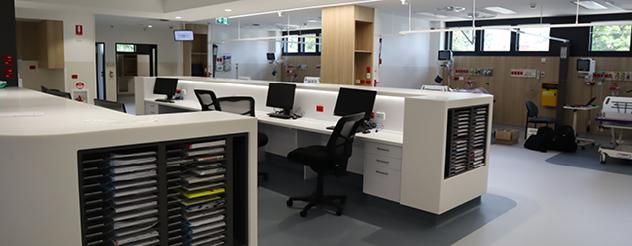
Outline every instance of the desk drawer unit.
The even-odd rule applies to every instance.
[[[402,155],[403,153],[402,148],[398,146],[382,144],[370,142],[365,143],[366,148],[366,152],[369,153],[375,154],[379,156],[384,156],[398,159],[402,159]]]
[[[398,159],[385,156],[381,156],[371,153],[367,153],[365,156],[365,162],[367,166],[374,166],[378,168],[387,168],[395,170],[401,171],[402,161],[401,159]]]
[[[365,168],[363,188],[364,193],[397,202],[399,202],[400,198],[401,178],[401,171],[382,166],[378,165],[367,165]]]

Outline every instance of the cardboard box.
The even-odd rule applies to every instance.
[[[517,130],[507,129],[499,129],[495,130],[495,139],[497,144],[509,145],[513,145],[518,143],[519,133]]]

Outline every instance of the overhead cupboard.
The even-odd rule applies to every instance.
[[[363,192],[367,194],[439,215],[481,196],[486,192],[493,99],[492,95],[381,88],[370,88],[347,86],[357,89],[377,90],[373,112],[383,116],[378,121],[379,129],[357,134],[347,171],[363,176]],[[334,110],[339,95],[340,85],[314,85],[296,84],[294,108],[302,110],[302,117],[297,119],[280,119],[267,116],[273,109],[266,107],[268,81],[250,81],[184,78],[179,80],[178,87],[188,92],[198,89],[214,91],[218,97],[237,96],[249,96],[255,99],[255,109],[260,131],[268,135],[269,143],[265,148],[266,152],[285,157],[291,150],[301,147],[326,143],[332,130],[326,129],[337,121]],[[165,97],[153,93],[155,78],[137,78],[136,91],[137,112],[148,114],[168,114],[178,112],[200,111],[201,107],[194,95],[185,95],[183,100],[167,103],[155,100]],[[312,177],[313,173],[306,169],[304,177]]]

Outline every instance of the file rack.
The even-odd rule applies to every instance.
[[[481,167],[486,165],[488,127],[489,109],[489,105],[482,105],[478,106],[450,109],[448,111],[448,126],[445,168],[445,179],[450,178]]]
[[[83,245],[152,246],[247,245],[247,201],[247,159],[247,136],[243,135],[226,136],[91,150],[78,151],[79,184]]]

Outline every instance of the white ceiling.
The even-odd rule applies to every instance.
[[[71,11],[89,11],[98,15],[125,16],[147,19],[165,19],[176,21],[175,16],[183,17],[182,21],[199,22],[203,23],[222,16],[230,16],[313,6],[328,4],[349,2],[355,0],[106,0],[16,0],[16,7],[24,8],[53,9]],[[477,12],[494,13],[483,8],[487,7],[498,6],[513,10],[518,13],[514,15],[495,14],[497,18],[537,17],[541,15],[546,16],[575,15],[576,7],[567,0],[477,0]],[[472,0],[410,0],[414,16],[418,18],[438,20],[462,20],[467,19],[466,14],[472,12]],[[270,14],[253,17],[239,18],[243,25],[247,27],[256,24],[272,28],[281,23],[287,23],[287,18],[289,14],[291,24],[305,26],[318,26],[320,23],[310,23],[309,20],[318,20],[321,12],[317,9],[286,13],[281,18],[274,14]],[[403,16],[408,16],[408,6],[403,6],[399,0],[383,0],[379,2],[361,4],[375,7],[380,10]],[[621,8],[599,11],[580,9],[580,14],[596,14],[628,12],[632,11],[632,0],[608,0]],[[437,10],[448,6],[457,6],[467,8],[462,13],[448,13]],[[418,12],[423,12],[449,16],[447,19],[416,14]],[[133,20],[124,18],[118,19],[105,17],[100,20],[118,21]],[[534,8],[529,7],[533,2],[537,6]],[[603,4],[606,0],[594,0]],[[239,19],[233,19],[234,24]],[[231,8],[231,12],[224,11]]]

